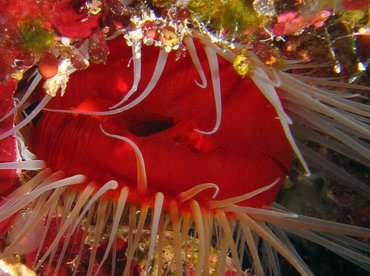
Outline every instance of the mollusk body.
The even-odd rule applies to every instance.
[[[368,198],[370,193],[366,185],[311,151],[304,144],[307,140],[322,144],[364,165],[368,165],[370,154],[363,140],[369,139],[370,133],[366,119],[369,115],[368,107],[339,94],[338,90],[367,90],[363,87],[284,72],[268,66],[257,58],[254,52],[242,50],[236,45],[235,51],[220,49],[215,42],[201,32],[188,33],[182,38],[187,52],[182,56],[171,51],[178,45],[169,29],[160,35],[161,48],[147,47],[135,41],[137,33],[125,33],[128,48],[119,36],[100,48],[100,53],[110,52],[105,66],[92,64],[86,71],[74,72],[76,68],[68,62],[59,65],[57,74],[35,88],[42,77],[38,73],[26,85],[24,95],[13,109],[11,105],[2,120],[11,119],[17,111],[26,111],[25,119],[18,119],[13,127],[7,126],[0,134],[1,141],[19,136],[19,161],[14,156],[0,164],[2,170],[14,169],[37,172],[11,193],[7,191],[2,194],[4,199],[0,206],[0,229],[7,242],[1,253],[1,258],[9,258],[14,254],[24,254],[28,264],[36,271],[47,274],[118,275],[161,275],[171,268],[178,275],[224,275],[227,269],[241,276],[249,266],[256,275],[280,274],[276,252],[282,256],[302,275],[312,274],[293,246],[286,233],[292,233],[319,244],[369,271],[369,246],[347,236],[370,238],[368,229],[306,217],[287,211],[273,202],[291,167],[291,157],[294,152],[308,174],[308,162],[313,168],[328,167],[322,173],[339,180],[346,179],[353,190]],[[238,53],[254,62],[254,71],[243,79],[234,72],[231,65]],[[299,69],[300,63],[286,64],[286,70]],[[1,86],[10,95],[16,87]],[[59,88],[65,96],[54,95]],[[29,102],[36,105],[27,112]],[[294,140],[291,129],[299,139]]]

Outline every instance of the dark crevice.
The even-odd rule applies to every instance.
[[[139,119],[132,120],[133,122],[130,126],[128,130],[135,135],[139,137],[147,137],[166,130],[171,128],[174,124],[174,122],[172,118],[166,117],[155,116],[155,118],[151,118]]]

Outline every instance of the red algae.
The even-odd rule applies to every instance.
[[[63,0],[61,1],[45,1],[50,3],[44,4],[44,10],[47,15],[48,19],[62,35],[67,37],[74,38],[87,38],[97,28],[100,17],[101,19],[101,14],[95,15],[90,14],[88,10],[84,9],[84,5],[86,1]]]
[[[135,153],[127,143],[106,136],[100,129],[100,124],[110,133],[127,137],[137,144],[144,158],[148,182],[148,193],[162,192],[167,196],[174,198],[180,193],[202,183],[214,183],[221,189],[215,199],[223,199],[245,194],[278,181],[272,189],[243,203],[247,206],[261,206],[270,205],[289,171],[292,153],[273,108],[249,79],[241,80],[225,61],[219,60],[222,91],[223,111],[222,123],[218,132],[212,135],[204,135],[195,130],[211,128],[210,122],[215,120],[212,88],[202,89],[196,85],[197,73],[189,57],[182,58],[176,61],[174,55],[169,58],[164,72],[154,91],[138,106],[122,114],[111,116],[63,115],[45,112],[36,128],[35,138],[32,146],[36,154],[55,170],[63,170],[69,175],[80,173],[104,183],[112,179],[118,180],[121,186],[127,185],[135,189],[137,174]],[[101,111],[116,103],[123,95],[132,82],[132,71],[127,65],[130,59],[130,51],[121,40],[117,39],[109,43],[111,52],[106,65],[93,65],[86,71],[78,72],[71,77],[65,96],[53,100],[48,107],[72,109],[82,111]],[[138,91],[143,90],[148,82],[155,64],[156,49],[144,48],[141,56],[145,61],[145,69]],[[211,192],[207,190],[195,198],[205,200],[210,199]],[[207,63],[204,54],[199,53],[202,64]],[[83,89],[85,93],[78,93]]]

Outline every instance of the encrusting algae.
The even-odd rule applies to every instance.
[[[344,259],[343,264],[358,274],[370,271],[368,208],[370,192],[366,177],[370,161],[370,139],[368,95],[369,35],[369,10],[367,1],[358,0],[330,1],[231,0],[227,1],[52,0],[0,1],[0,236],[0,272],[9,275],[30,275],[29,269],[40,275],[278,275],[297,273],[307,275],[333,273],[328,256],[318,255],[324,268],[307,260],[306,252],[299,249],[308,241]],[[343,209],[350,210],[351,219],[340,214],[318,200],[324,198]]]

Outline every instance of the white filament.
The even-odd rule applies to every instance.
[[[195,226],[198,235],[199,245],[199,260],[197,272],[198,275],[202,275],[204,269],[203,267],[206,260],[205,261],[206,251],[206,245],[205,243],[206,239],[205,234],[206,236],[204,224],[202,218],[201,208],[196,200],[192,200],[190,205],[192,213],[194,218]]]
[[[83,218],[84,216],[94,203],[108,191],[110,190],[114,190],[118,188],[118,184],[117,181],[113,180],[111,180],[104,184],[94,195],[88,202],[81,213],[80,214],[78,218],[74,224],[73,229],[72,227],[72,232],[74,232],[77,227],[79,223]]]
[[[351,84],[343,82],[334,81],[322,78],[313,77],[295,74],[294,73],[294,77],[295,79],[303,81],[307,83],[311,83],[315,85],[332,86],[330,87],[342,88],[353,89],[366,91],[370,91],[370,87],[361,85]],[[293,78],[293,74],[290,74],[286,73],[284,74],[291,75]],[[339,92],[342,93],[342,91]]]
[[[4,121],[6,119],[11,115],[15,113],[27,100],[34,90],[42,78],[42,77],[38,72],[35,77],[20,101],[8,112],[1,118],[0,117],[0,122]]]
[[[264,215],[272,217],[276,217],[277,219],[284,218],[297,218],[300,216],[297,214],[293,213],[289,213],[264,209],[255,208],[251,207],[243,206],[232,205],[230,206],[225,208],[226,211],[237,212],[245,213],[251,216],[257,216],[261,215],[264,216]]]
[[[73,209],[70,213],[67,220],[61,226],[58,230],[57,234],[55,238],[52,243],[44,254],[35,268],[37,270],[48,257],[56,247],[68,228],[75,219],[80,212],[83,206],[89,198],[93,192],[95,188],[91,186],[87,186],[83,192],[82,192],[77,201]]]
[[[57,181],[45,186],[38,188],[35,189],[28,194],[24,195],[21,200],[20,200],[2,212],[1,211],[0,220],[1,221],[7,218],[13,214],[18,211],[29,203],[37,198],[42,194],[48,191],[67,186],[69,186],[83,183],[85,181],[86,177],[82,175],[76,175],[71,177],[60,180]]]
[[[45,109],[45,110],[54,112],[63,113],[77,114],[94,115],[98,116],[111,115],[121,113],[130,109],[134,107],[140,103],[149,95],[156,85],[159,79],[162,74],[164,68],[168,57],[168,52],[167,54],[164,50],[160,50],[156,66],[154,72],[150,81],[144,91],[134,100],[128,104],[123,106],[119,108],[108,111],[103,111],[99,112],[89,111],[67,110],[59,109]]]
[[[183,202],[188,200],[192,198],[201,192],[207,189],[213,189],[215,190],[213,196],[212,194],[212,199],[213,199],[217,196],[219,192],[219,188],[217,184],[211,183],[205,183],[203,184],[199,184],[183,192],[182,192],[178,195],[181,202],[182,201]]]
[[[131,88],[123,98],[123,99],[116,104],[110,107],[110,109],[112,109],[116,108],[128,100],[137,90],[140,81],[141,75],[141,54],[137,52],[142,50],[139,46],[138,48],[132,47],[133,70],[134,72],[134,80]]]
[[[36,155],[31,152],[27,147],[24,141],[25,141],[25,139],[19,131],[17,134],[16,132],[16,138],[19,151],[20,154],[22,159],[23,160],[27,161],[34,160],[37,158]]]
[[[287,74],[279,73],[280,76],[284,85],[281,87],[293,96],[299,98],[299,104],[303,105],[311,110],[316,111],[327,116],[337,120],[340,123],[354,130],[363,135],[368,139],[370,138],[370,132],[369,128],[363,126],[363,125],[356,123],[356,121],[349,118],[341,114],[334,109],[330,107],[325,105],[308,94],[311,93],[319,94],[320,93],[310,86],[296,80],[291,76]],[[302,89],[306,89],[303,94]],[[322,100],[323,98],[322,94],[321,96]],[[331,103],[331,101],[328,102]]]
[[[1,140],[9,136],[14,134],[20,129],[25,126],[35,118],[47,104],[52,98],[51,96],[47,95],[44,96],[44,97],[38,105],[26,118],[9,130],[0,135],[0,140]]]
[[[195,82],[199,87],[204,89],[205,88],[207,87],[207,80],[201,64],[196,51],[196,46],[195,48],[194,42],[192,38],[188,36],[187,35],[184,39],[184,41],[186,45],[191,58],[196,69],[201,79],[201,83],[195,80]]]
[[[313,129],[309,128],[299,125],[295,125],[293,131],[295,136],[302,141],[313,141],[319,144],[331,149],[344,155],[366,166],[370,167],[370,160],[363,156],[358,154],[357,152],[350,147],[325,135],[323,135]],[[303,118],[295,118],[298,120]],[[295,120],[294,116],[291,117]]]
[[[153,216],[151,230],[150,244],[149,247],[147,260],[145,266],[144,273],[148,271],[150,263],[151,263],[153,257],[155,244],[156,244],[158,229],[159,222],[162,211],[163,204],[164,200],[164,195],[160,192],[156,194],[153,212]]]
[[[217,217],[222,229],[223,229],[224,236],[230,249],[234,263],[236,267],[237,273],[238,275],[242,275],[241,263],[238,257],[236,246],[233,238],[233,234],[230,228],[230,225],[228,221],[224,212],[220,210],[217,213]]]
[[[360,154],[368,159],[370,158],[370,149],[365,145],[361,143],[359,139],[352,137],[339,129],[335,127],[335,122],[325,117],[321,117],[317,115],[317,113],[303,109],[299,109],[295,106],[287,104],[288,108],[292,111],[300,116],[312,124],[318,129],[324,133],[336,138],[337,139],[359,153]]]
[[[106,136],[114,138],[125,142],[129,144],[134,151],[136,157],[137,163],[137,188],[139,192],[142,192],[147,190],[147,180],[145,164],[144,158],[139,148],[133,141],[126,137],[109,133],[103,129],[102,125],[99,126],[101,130]]]
[[[295,258],[294,254],[291,254],[290,250],[270,231],[267,231],[267,229],[252,219],[248,215],[241,213],[233,213],[238,219],[241,223],[246,225],[253,231],[257,234],[265,241],[270,245],[278,252],[287,260],[291,263],[294,268],[303,275],[311,275],[310,271],[307,271],[306,266],[299,260]]]
[[[281,178],[277,178],[274,182],[270,184],[260,188],[256,189],[251,192],[241,195],[226,199],[222,200],[213,200],[208,202],[209,209],[222,208],[232,205],[236,203],[241,202],[254,197],[257,195],[262,193],[270,189],[277,184],[280,179]]]
[[[216,120],[214,128],[210,131],[204,131],[197,129],[195,130],[199,132],[199,133],[207,135],[211,135],[217,132],[219,128],[221,123],[222,111],[221,90],[220,79],[219,69],[217,57],[217,52],[211,48],[209,47],[205,47],[205,51],[207,55],[208,60],[211,72],[212,81],[214,96],[216,112]]]
[[[121,191],[120,196],[118,200],[118,203],[113,220],[112,229],[109,236],[109,240],[103,257],[95,274],[96,275],[98,274],[102,266],[107,258],[109,254],[109,252],[112,247],[114,241],[116,237],[119,225],[124,209],[126,202],[128,197],[129,191],[127,187],[124,187]]]
[[[305,170],[307,175],[310,175],[310,171],[293,137],[289,126],[292,122],[288,115],[285,112],[276,91],[274,86],[262,68],[257,67],[252,77],[253,80],[261,92],[266,98],[273,106],[278,115],[281,124],[284,131],[285,135],[289,142],[293,150],[297,156]]]
[[[13,169],[32,170],[39,170],[45,168],[46,168],[46,162],[42,160],[30,160],[26,161],[8,162],[4,162],[0,163],[0,170]]]
[[[14,191],[3,200],[1,204],[0,211],[1,213],[1,210],[5,210],[23,198],[24,195],[27,194],[35,188],[36,186],[41,185],[47,181],[51,178],[56,179],[55,181],[63,178],[64,176],[65,175],[59,172],[52,174],[51,175],[51,170],[48,168],[43,170],[34,177],[31,180],[24,184]]]

